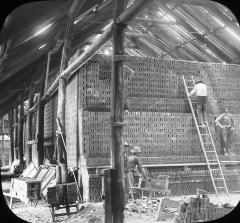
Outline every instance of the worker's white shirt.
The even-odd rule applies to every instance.
[[[196,93],[197,96],[207,96],[207,88],[205,84],[201,83],[197,83],[193,89],[190,93],[191,95],[195,93]]]

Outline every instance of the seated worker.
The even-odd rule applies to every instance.
[[[190,97],[194,94],[196,94],[197,98],[197,119],[199,127],[206,127],[204,123],[205,121],[206,123],[206,115],[207,97],[207,86],[203,83],[202,78],[201,76],[200,76],[196,78],[196,80],[195,85],[191,92],[187,94],[189,95],[186,96]]]
[[[220,114],[219,117],[217,117],[215,121],[216,125],[220,127],[220,132],[221,150],[221,154],[224,155],[233,155],[233,154],[229,152],[232,141],[233,131],[235,126],[234,124],[234,120],[232,116],[229,111],[229,107],[226,106],[224,109],[224,113]]]
[[[142,178],[145,179],[150,179],[146,174],[144,170],[138,157],[138,154],[141,153],[140,147],[133,147],[130,145],[126,143],[124,143],[124,164],[125,182],[125,204],[127,203],[129,196],[132,192],[131,187],[134,187],[133,183],[134,183],[133,175],[136,171],[136,168],[139,173],[140,173]],[[131,150],[130,151],[130,156],[129,154],[128,156],[126,151],[128,151],[130,146]]]

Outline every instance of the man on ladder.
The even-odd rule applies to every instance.
[[[207,96],[207,86],[203,83],[202,78],[200,75],[195,82],[195,85],[191,92],[186,96],[190,97],[195,94],[196,94],[197,98],[196,102],[197,104],[197,118],[198,124],[200,128],[202,127],[206,127],[205,123],[206,121],[206,114]]]
[[[216,195],[219,196],[219,194],[223,193],[229,196],[229,192],[220,162],[217,153],[209,126],[206,120],[206,115],[207,93],[207,89],[206,85],[202,83],[202,77],[196,79],[196,83],[192,76],[191,84],[195,84],[193,88],[186,82],[186,80],[183,74],[183,80],[186,93],[187,94],[189,103],[197,131],[200,141],[201,147],[203,151],[206,161],[207,165]],[[195,111],[193,107],[192,102],[190,98],[193,94],[197,95],[197,117],[196,119]],[[203,132],[199,127],[206,127]],[[192,89],[189,94],[188,89]]]

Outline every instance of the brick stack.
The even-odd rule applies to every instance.
[[[240,117],[239,112],[240,105],[239,92],[240,81],[238,77],[240,66],[236,65],[211,64],[181,61],[173,61],[154,58],[146,58],[128,57],[124,64],[124,103],[128,102],[129,106],[129,111],[124,113],[124,121],[126,125],[123,130],[123,135],[124,139],[133,145],[140,146],[142,151],[141,157],[144,164],[167,164],[205,162],[186,96],[183,85],[182,76],[184,74],[187,80],[191,80],[191,75],[195,76],[203,72],[204,81],[208,86],[209,91],[208,110],[208,120],[218,152],[220,148],[218,133],[215,128],[214,123],[214,119],[221,111],[222,105],[226,104],[231,105],[231,113],[233,113],[236,124],[236,129],[234,137],[234,142],[232,146],[232,152],[239,154],[240,143],[239,128]],[[109,165],[110,150],[111,142],[110,108],[111,82],[111,57],[101,55],[97,55],[77,72],[78,78],[73,79],[69,82],[68,101],[68,107],[66,111],[67,135],[75,135],[74,130],[70,127],[75,126],[76,120],[73,116],[75,116],[75,108],[72,103],[74,102],[77,94],[79,94],[78,103],[78,111],[81,111],[79,117],[79,122],[83,124],[79,131],[80,147],[74,145],[78,141],[68,140],[66,145],[70,148],[69,152],[71,157],[81,156],[86,169]],[[88,171],[90,181],[89,188],[100,188],[101,180],[95,177],[95,174]],[[181,185],[186,184],[194,180],[196,170],[193,170],[188,179],[182,178]],[[90,193],[91,199],[98,199],[99,195],[97,191],[90,189]],[[79,86],[79,92],[75,91],[73,86]],[[195,190],[195,185],[192,189],[188,189],[183,193],[188,193],[188,190]],[[75,153],[80,149],[79,155]],[[154,167],[149,170],[154,172]],[[172,171],[176,170],[172,167]]]
[[[176,215],[174,221],[175,219],[175,223],[185,223],[200,222],[204,222],[218,219],[226,215],[232,211],[232,209],[228,208],[219,207],[219,206],[209,201],[211,200],[206,196],[198,196],[196,197],[192,197],[187,201],[181,203],[180,206],[179,211]]]
[[[206,166],[205,167],[200,167],[191,168],[175,167],[158,167],[149,169],[152,178],[156,178],[160,174],[169,176],[169,188],[171,191],[172,195],[179,196],[188,195],[192,195],[196,194],[196,189],[201,189],[209,192],[210,193],[215,193],[210,177],[210,174]],[[238,182],[238,177],[240,173],[239,169],[236,170],[232,169],[228,169],[223,171],[229,191],[238,191],[240,187],[239,180]]]

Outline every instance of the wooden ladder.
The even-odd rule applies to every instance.
[[[196,117],[196,109],[194,109],[196,106],[196,100],[191,100],[189,96],[188,99],[194,121],[200,141],[201,147],[203,151],[207,164],[207,165],[216,195],[219,196],[219,194],[225,194],[229,197],[229,192],[226,183],[222,169],[216,150],[212,136],[208,123],[209,122],[205,122],[206,126],[207,127],[199,127]],[[188,94],[195,85],[195,82],[193,78],[193,76],[191,80],[187,81],[185,79],[184,75],[182,76],[186,94]],[[195,104],[194,108],[193,104]]]

